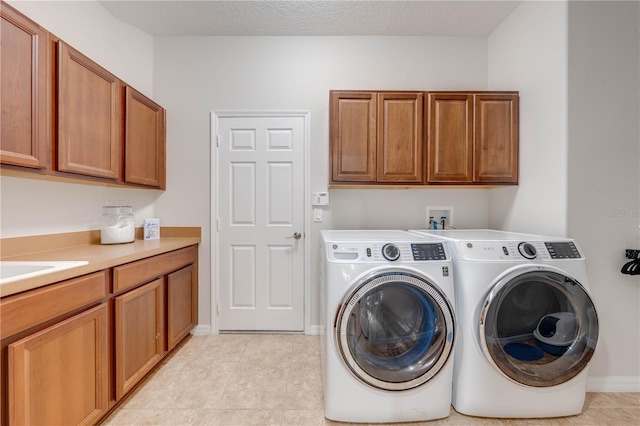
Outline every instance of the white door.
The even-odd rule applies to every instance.
[[[245,115],[238,114],[233,116],[215,116],[214,121],[217,141],[217,185],[218,251],[218,329],[222,331],[241,330],[304,331],[304,164],[305,116]]]

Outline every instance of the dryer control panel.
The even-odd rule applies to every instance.
[[[582,259],[583,258],[574,242],[570,241],[555,242],[535,241],[459,241],[457,245],[456,249],[460,257],[467,260],[546,260]]]
[[[328,242],[326,249],[328,261],[361,262],[386,263],[409,263],[431,261],[444,261],[449,259],[446,251],[445,244],[441,242],[434,243],[414,242],[387,242],[337,243]]]

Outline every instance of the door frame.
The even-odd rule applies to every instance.
[[[310,110],[236,110],[226,111],[211,111],[210,144],[211,163],[210,186],[210,221],[211,261],[210,265],[211,287],[211,334],[218,334],[219,270],[219,261],[218,214],[219,202],[218,198],[219,190],[217,145],[218,141],[218,119],[222,118],[281,117],[298,117],[303,119],[303,173],[304,179],[303,188],[304,192],[303,196],[304,254],[303,275],[304,307],[304,334],[310,334],[310,308],[311,304],[310,299],[310,239],[311,235],[310,208],[311,203],[310,182]]]

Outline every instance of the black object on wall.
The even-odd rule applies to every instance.
[[[640,250],[636,249],[625,249],[625,255],[627,259],[633,259],[626,263],[621,269],[621,273],[631,275],[640,275]]]

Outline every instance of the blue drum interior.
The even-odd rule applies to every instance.
[[[424,284],[417,286],[403,274],[367,283],[354,295],[341,319],[341,327],[344,331],[341,348],[343,355],[355,366],[354,373],[362,380],[383,388],[384,384],[421,383],[433,376],[446,360],[451,350],[453,334],[453,320],[452,313],[443,296],[434,289],[425,291]]]

